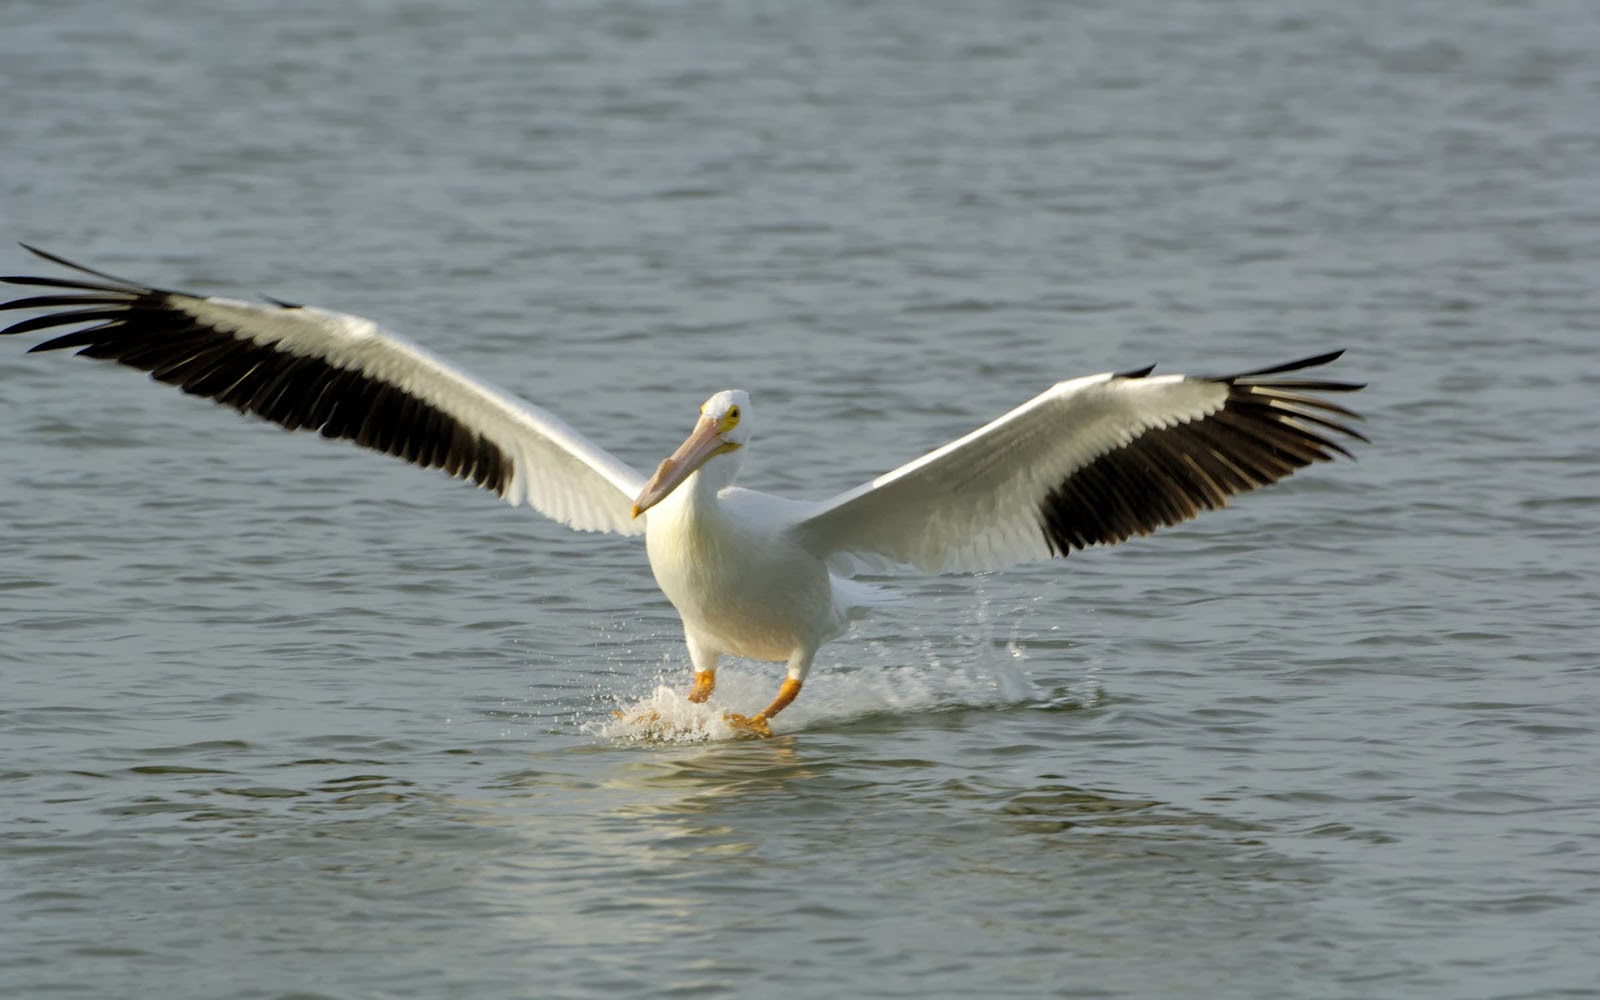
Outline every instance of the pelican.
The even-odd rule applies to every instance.
[[[736,729],[770,736],[769,720],[797,698],[820,646],[883,598],[881,591],[852,577],[909,567],[931,574],[981,572],[1127,539],[1225,506],[1230,496],[1276,482],[1304,466],[1349,453],[1338,439],[1366,440],[1347,423],[1359,415],[1323,397],[1363,386],[1302,375],[1341,356],[1339,351],[1229,376],[1152,375],[1152,367],[1064,380],[979,428],[854,489],[819,502],[785,499],[734,485],[758,425],[749,395],[739,388],[716,392],[705,401],[686,440],[646,478],[557,417],[463,371],[365,318],[276,300],[260,303],[184,293],[126,281],[23,244],[32,254],[92,279],[11,275],[0,280],[52,291],[0,304],[0,309],[49,310],[0,331],[3,335],[70,327],[29,352],[68,349],[149,372],[152,378],[295,430],[315,430],[461,478],[578,530],[643,535],[656,583],[680,615],[693,674],[690,701],[709,700],[723,656],[786,663],[786,675],[772,703],[752,715],[726,713]]]

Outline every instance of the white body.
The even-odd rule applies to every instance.
[[[739,452],[709,460],[645,514],[648,558],[657,584],[681,617],[690,656],[696,671],[714,671],[722,654],[788,664],[788,677],[803,681],[820,644],[843,633],[871,590],[834,577],[824,561],[805,549],[788,529],[818,506],[732,486],[729,482],[737,472]]]

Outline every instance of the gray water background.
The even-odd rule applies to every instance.
[[[1595,669],[1600,458],[1600,7],[1588,2],[660,3],[20,2],[0,6],[0,237],[37,243],[115,273],[210,293],[267,293],[367,315],[563,415],[641,469],[676,445],[710,390],[747,387],[761,423],[745,480],[757,488],[819,498],[875,475],[1069,376],[1139,365],[1218,373],[1343,346],[1373,443],[1359,454],[1158,537],[974,580],[901,580],[908,601],[832,645],[772,741],[637,745],[607,729],[610,710],[689,678],[678,629],[635,541],[573,534],[454,482],[350,447],[255,424],[111,366],[0,347],[0,995],[118,997],[1579,997],[1600,984],[1600,682]],[[771,697],[778,669],[738,663],[724,670],[725,703],[746,709]],[[37,272],[42,264],[12,248],[0,272]]]

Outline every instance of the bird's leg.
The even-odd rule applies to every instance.
[[[737,730],[765,737],[772,735],[768,720],[790,704],[801,690],[802,682],[791,677],[785,679],[777,696],[767,708],[752,717],[730,712],[725,715],[728,722]]]
[[[715,673],[720,653],[686,630],[685,637],[694,671],[694,684],[687,697],[690,702],[703,703],[709,699],[715,686]],[[650,726],[661,721],[660,712],[654,708],[647,708],[628,719],[629,724]],[[622,711],[614,711],[613,715],[620,719],[627,718]]]
[[[765,737],[772,735],[768,720],[780,712],[795,700],[801,689],[804,678],[809,669],[815,649],[797,651],[789,660],[788,675],[781,686],[778,695],[763,711],[751,717],[730,712],[725,714],[726,720],[737,730]]]
[[[691,632],[686,629],[685,637],[694,671],[694,684],[687,697],[690,702],[703,703],[711,697],[715,686],[715,673],[720,653],[709,647]]]

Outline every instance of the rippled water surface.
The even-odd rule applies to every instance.
[[[1158,361],[1169,370],[1228,371],[1344,346],[1373,444],[1222,513],[1149,539],[980,579],[897,580],[907,599],[824,650],[809,686],[769,741],[634,742],[610,713],[689,680],[680,635],[637,541],[572,534],[457,483],[349,447],[252,423],[119,369],[0,343],[0,994],[114,997],[924,996],[1589,997],[1600,979],[1600,680],[1596,676],[1600,457],[1600,7],[1577,0],[1381,3],[821,3],[119,4],[25,0],[0,10],[0,232],[135,278],[224,294],[264,292],[371,316],[554,410],[642,469],[674,447],[711,389],[749,388],[761,423],[746,482],[814,498],[856,484],[991,417],[1060,378]],[[778,668],[740,662],[725,669],[720,703],[748,711],[772,696]],[[41,267],[16,249],[0,251],[0,272]]]

